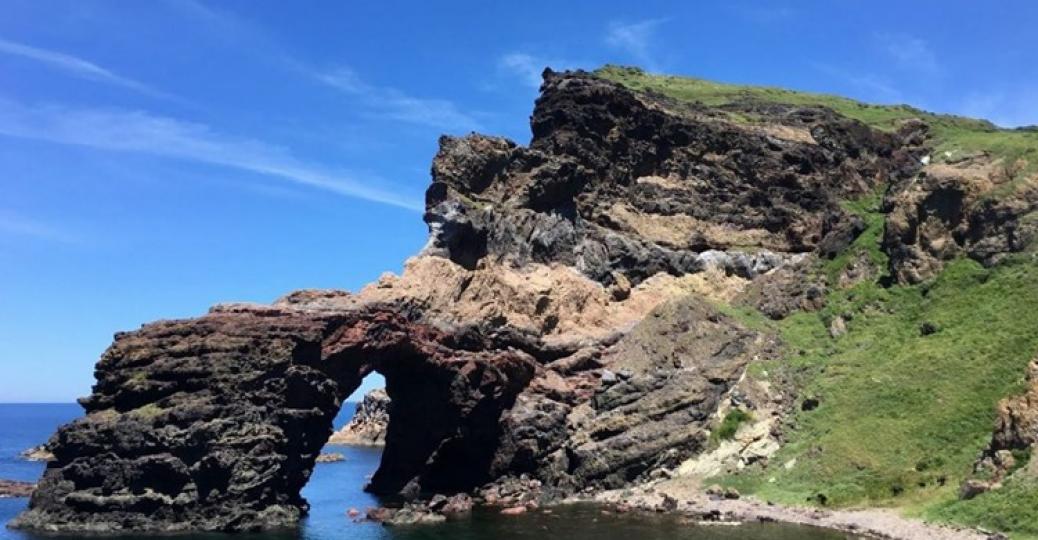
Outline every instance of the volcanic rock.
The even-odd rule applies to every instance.
[[[390,401],[388,395],[384,389],[375,389],[365,394],[354,415],[346,426],[332,434],[328,441],[328,444],[368,446],[383,446],[385,442],[385,437],[388,426]]]

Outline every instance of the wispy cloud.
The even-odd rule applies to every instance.
[[[545,61],[532,55],[524,53],[510,53],[503,56],[499,59],[499,67],[517,76],[528,86],[539,88],[542,81],[542,74],[544,70],[548,65]]]
[[[524,52],[512,52],[501,56],[498,60],[498,69],[516,77],[526,85],[535,89],[539,88],[542,82],[542,75],[545,68],[549,67],[555,70],[586,68],[592,65],[587,62],[581,62],[557,58],[550,58]]]
[[[906,101],[903,95],[890,81],[877,75],[869,73],[853,73],[825,63],[812,63],[814,68],[827,75],[852,88],[856,97],[870,102],[887,103],[898,103]]]
[[[0,235],[22,237],[40,240],[70,244],[78,243],[80,239],[75,235],[59,227],[5,211],[0,210]]]
[[[416,97],[391,87],[373,85],[365,81],[349,68],[341,67],[328,71],[305,70],[313,77],[321,83],[354,97],[368,110],[365,114],[372,117],[383,118],[458,132],[477,131],[481,129],[478,121],[473,117],[460,110],[458,106],[449,100]]]
[[[0,135],[81,146],[110,151],[136,152],[228,167],[269,176],[340,194],[421,212],[423,206],[418,198],[404,195],[378,178],[342,171],[335,171],[300,161],[285,148],[250,139],[237,138],[217,133],[208,126],[140,112],[114,109],[76,109],[59,106],[28,106],[0,98]]]
[[[450,100],[415,96],[393,87],[370,84],[348,67],[336,67],[332,69],[317,69],[307,62],[295,57],[280,44],[276,38],[254,23],[227,10],[215,8],[195,0],[178,0],[173,3],[180,11],[211,28],[214,35],[225,38],[230,46],[235,46],[273,62],[278,67],[326,85],[354,98],[362,108],[361,115],[372,118],[386,119],[459,133],[481,130],[481,125],[474,115],[465,112]]]
[[[930,75],[939,74],[942,70],[937,56],[926,41],[920,38],[906,34],[878,34],[877,38],[886,54],[901,68],[915,72]]]
[[[987,119],[1000,126],[1011,127],[1038,125],[1038,86],[1029,88],[993,88],[986,91],[970,93],[958,104],[956,113],[972,117]]]
[[[657,28],[668,19],[663,18],[656,18],[629,23],[614,21],[609,25],[606,36],[606,43],[624,51],[648,70],[655,71],[660,67],[651,51]]]
[[[6,40],[0,38],[0,54],[19,57],[37,62],[80,78],[101,82],[129,89],[147,95],[169,99],[178,99],[173,96],[138,81],[117,74],[90,61],[57,51],[44,49]]]

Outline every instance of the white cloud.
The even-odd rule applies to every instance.
[[[915,72],[934,75],[941,73],[941,67],[937,57],[925,40],[917,37],[905,34],[882,34],[876,37],[881,43],[884,50],[894,61],[901,68]]]
[[[80,78],[102,82],[126,88],[143,94],[170,99],[176,99],[167,94],[138,81],[118,75],[109,70],[89,61],[60,52],[38,48],[0,38],[0,54],[4,54],[23,58],[38,62]]]
[[[363,80],[353,71],[348,68],[341,67],[328,71],[319,71],[303,69],[320,82],[356,98],[368,110],[366,114],[378,118],[384,118],[458,132],[480,131],[480,124],[473,117],[461,111],[453,102],[446,100],[415,97],[393,88],[372,85]]]
[[[510,53],[501,57],[499,61],[499,66],[504,69],[516,75],[528,86],[539,88],[542,81],[542,73],[549,63],[541,59],[526,53]]]
[[[365,81],[349,68],[341,67],[329,70],[314,69],[311,65],[294,57],[273,37],[262,28],[229,11],[216,9],[195,0],[179,0],[173,4],[187,14],[209,26],[213,34],[227,39],[228,43],[273,62],[280,67],[296,72],[356,98],[359,104],[365,109],[362,114],[368,117],[392,120],[455,132],[481,131],[480,123],[471,115],[464,112],[452,101],[441,99],[417,97],[391,87],[373,85]]]
[[[141,112],[114,109],[75,109],[58,106],[27,106],[0,98],[0,135],[82,146],[111,151],[135,152],[223,166],[274,177],[340,194],[421,212],[423,205],[419,200],[401,194],[378,179],[324,168],[301,162],[284,148],[254,140],[231,137],[215,132],[207,126]]]
[[[73,244],[79,242],[79,238],[67,231],[55,226],[6,212],[0,210],[0,234],[8,236],[16,236],[56,242]]]
[[[606,43],[624,51],[641,64],[641,67],[651,71],[656,71],[660,68],[651,51],[657,27],[668,19],[659,18],[646,20],[630,23],[614,22],[609,25],[606,36]]]

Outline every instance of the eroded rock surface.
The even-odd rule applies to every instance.
[[[1031,183],[1021,182],[1004,172],[1006,165],[978,157],[953,164],[936,164],[928,166],[917,176],[888,190],[884,203],[889,212],[883,241],[885,250],[890,254],[890,272],[899,281],[905,283],[920,283],[937,275],[946,261],[963,254],[988,265],[996,263],[1009,253],[1022,251],[1038,240],[1038,189]]]
[[[25,482],[8,480],[0,480],[0,498],[18,498],[29,497],[35,488],[35,484],[29,482]]]
[[[603,283],[612,283],[617,272],[635,284],[660,272],[683,275],[715,264],[748,279],[778,266],[789,254],[811,251],[835,234],[846,236],[845,226],[851,219],[838,200],[866,193],[881,183],[909,175],[919,164],[897,135],[878,132],[826,110],[770,105],[771,129],[739,125],[665,98],[632,93],[609,81],[577,74],[547,73],[532,119],[533,140],[527,148],[504,139],[476,135],[460,138],[444,137],[433,165],[433,182],[428,192],[426,220],[432,233],[425,253],[442,255],[470,268],[483,259],[520,265],[532,262],[566,264]]]
[[[95,392],[81,402],[88,415],[60,429],[48,444],[54,454],[27,511],[14,520],[13,526],[51,531],[111,531],[254,530],[293,526],[308,507],[298,493],[309,477],[343,399],[374,369],[387,376],[389,396],[401,403],[406,415],[387,432],[386,463],[371,480],[372,491],[397,494],[409,485],[429,485],[431,489],[464,490],[485,481],[493,440],[481,446],[461,444],[464,433],[477,432],[493,439],[496,419],[533,375],[535,361],[525,353],[489,342],[475,330],[458,337],[407,320],[394,308],[375,306],[349,313],[317,316],[275,308],[217,311],[199,319],[153,323],[135,332],[121,333],[97,365]],[[465,475],[449,474],[451,463],[467,463]]]
[[[365,394],[349,423],[334,433],[328,440],[328,444],[370,446],[384,446],[388,427],[390,400],[388,395],[384,389],[375,389]]]

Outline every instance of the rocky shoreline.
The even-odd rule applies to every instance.
[[[824,528],[866,537],[890,540],[997,540],[1007,538],[1002,534],[975,529],[934,524],[903,516],[890,509],[827,509],[812,507],[792,507],[761,501],[751,497],[741,497],[722,494],[708,494],[683,482],[664,481],[629,489],[606,492],[592,496],[569,499],[570,503],[592,501],[605,505],[610,511],[621,512],[636,511],[668,512],[687,517],[699,523],[712,523],[780,522]]]
[[[408,503],[398,508],[370,508],[364,513],[352,508],[347,514],[356,521],[371,521],[393,527],[431,525],[454,519],[466,519],[475,507],[490,508],[505,516],[537,512],[551,513],[557,508],[573,504],[591,504],[599,507],[602,514],[620,515],[640,512],[678,516],[698,525],[721,525],[736,526],[746,523],[784,523],[814,527],[842,532],[861,537],[888,540],[1006,540],[1006,535],[974,528],[941,525],[903,516],[890,509],[829,509],[787,506],[758,500],[752,497],[742,497],[730,490],[714,492],[709,488],[704,491],[687,483],[664,480],[624,489],[555,499],[543,496],[536,481],[525,480],[529,491],[515,492],[502,499],[487,498],[486,492],[471,497],[463,494],[448,497],[439,495],[423,503]]]
[[[6,480],[0,480],[0,498],[23,498],[31,496],[36,486],[36,484],[29,482]]]

